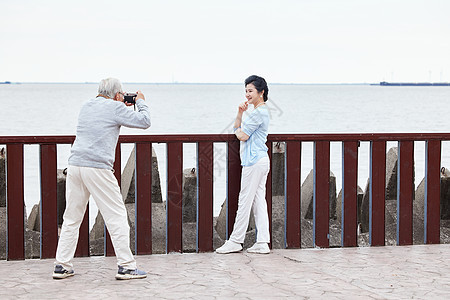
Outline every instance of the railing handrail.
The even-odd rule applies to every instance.
[[[450,140],[450,133],[329,133],[307,134],[276,134],[268,134],[268,141],[302,141],[306,142],[323,141],[339,142],[344,141],[402,141],[406,140],[413,141],[436,140]],[[216,142],[228,142],[237,139],[233,134],[151,134],[149,135],[120,135],[119,139],[119,143],[152,142],[156,143],[175,142],[182,142],[186,143],[193,142],[211,141]],[[0,144],[45,144],[49,143],[70,144],[75,140],[75,135],[57,135],[55,136],[0,136]]]

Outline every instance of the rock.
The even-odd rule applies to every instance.
[[[6,207],[0,207],[0,260],[2,260],[6,259],[6,220],[7,222],[6,213]]]
[[[272,199],[272,247],[275,249],[280,249],[285,248],[285,221],[284,223],[285,215],[285,196],[273,196]]]
[[[28,218],[27,227],[30,230],[36,231],[40,231],[40,223],[39,204],[35,204],[32,209]]]
[[[36,258],[40,258],[40,231],[28,230],[27,228],[25,231],[25,258],[28,259]]]
[[[389,149],[389,150],[386,157],[386,200],[396,200],[397,198],[397,177],[398,155],[398,149],[397,147],[393,147]]]
[[[227,221],[226,200],[222,203],[222,204],[220,213],[216,220],[216,224],[214,227],[219,236],[222,240],[226,240],[226,236],[227,224],[226,226]],[[254,217],[252,211],[250,214],[249,224],[247,230],[248,231],[250,231],[256,228],[254,220]],[[281,197],[284,199],[284,196]],[[231,231],[229,234],[231,235]]]
[[[364,192],[363,198],[361,206],[361,213],[359,217],[360,222],[361,226],[361,232],[364,233],[369,232],[369,216],[370,196],[370,178],[368,178]]]
[[[183,189],[182,200],[183,220],[182,218],[183,223],[187,223],[196,222],[197,216],[197,176],[195,168],[188,168],[183,171]]]
[[[220,237],[221,239],[225,240],[226,238],[226,229],[227,231],[226,222],[226,198],[225,201],[222,203],[221,208],[219,215],[216,219],[215,225],[214,228]]]
[[[314,170],[311,170],[309,174],[303,183],[301,189],[301,212],[302,218],[307,219],[313,219],[313,208],[314,202],[313,204],[314,194]],[[330,170],[329,198],[329,203],[330,207],[329,209],[330,219],[336,219],[336,178]]]
[[[57,172],[57,221],[58,219],[57,223],[59,227],[61,227],[63,222],[63,216],[65,211],[66,205],[66,185],[67,169],[58,169]]]
[[[283,196],[285,192],[285,143],[278,142],[273,146],[272,161],[272,196]]]
[[[166,216],[165,203],[152,203],[152,252],[155,254],[165,253],[166,239]],[[95,223],[90,233],[90,243],[91,255],[103,255],[104,251],[104,221],[99,211]],[[125,204],[127,211],[128,220],[130,228],[130,246],[134,254],[135,242],[135,204]]]
[[[359,185],[358,187],[357,185],[357,222],[360,223],[360,219],[362,200],[363,200],[364,192]],[[342,222],[342,188],[336,199],[336,218],[338,222]]]
[[[133,148],[123,172],[121,178],[121,189],[122,197],[125,203],[135,203],[135,148]],[[161,188],[159,171],[158,166],[158,162],[155,150],[152,147],[152,176],[151,197],[152,203],[161,203],[162,201]]]
[[[440,215],[442,220],[450,220],[450,177],[441,177],[440,199]]]
[[[6,173],[5,154],[5,148],[1,148],[0,151],[0,207],[6,207]]]

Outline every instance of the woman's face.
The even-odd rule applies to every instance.
[[[258,92],[254,85],[251,83],[247,84],[245,89],[246,95],[246,97],[248,101],[249,104],[254,104],[261,100],[263,100],[262,96],[263,94],[263,92]]]

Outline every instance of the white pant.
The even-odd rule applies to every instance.
[[[111,170],[83,167],[69,166],[66,181],[66,206],[62,228],[58,243],[55,264],[61,264],[66,270],[70,270],[74,267],[71,262],[75,254],[79,233],[79,228],[83,219],[90,195],[92,195],[102,216],[108,229],[117,258],[118,264],[128,269],[136,269],[136,263],[130,248],[129,227],[127,213],[120,191],[117,181]]]
[[[247,167],[243,167],[241,179],[241,189],[239,195],[238,208],[232,234],[229,239],[234,242],[243,244],[248,226],[251,210],[253,210],[257,232],[257,242],[270,242],[269,225],[266,198],[265,199],[267,177],[270,167],[270,162],[268,157],[263,157],[258,162],[251,166]]]

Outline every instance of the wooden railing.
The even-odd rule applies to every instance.
[[[285,243],[287,248],[301,248],[300,185],[302,142],[314,142],[314,246],[329,248],[329,206],[330,142],[342,142],[342,247],[357,246],[357,205],[358,147],[361,141],[370,142],[370,210],[369,221],[371,246],[380,246],[385,244],[385,199],[386,141],[397,141],[399,146],[398,171],[398,196],[397,245],[408,245],[413,243],[412,217],[413,213],[412,207],[414,195],[414,141],[425,141],[425,177],[426,183],[424,228],[425,244],[440,243],[440,185],[441,141],[450,140],[450,134],[397,133],[389,134],[269,134],[267,145],[271,157],[273,142],[286,142],[285,165],[286,202]],[[152,143],[167,143],[167,231],[166,238],[167,252],[182,252],[182,207],[183,143],[197,143],[198,177],[197,252],[213,251],[213,144],[219,142],[227,144],[227,236],[231,233],[238,205],[241,171],[239,152],[240,142],[232,134],[202,134],[198,135],[121,135],[116,151],[115,170],[121,170],[121,143],[134,143],[136,148],[136,254],[152,254],[151,209]],[[40,144],[41,206],[41,258],[51,258],[55,256],[58,237],[56,180],[57,166],[57,144],[72,144],[75,136],[1,136],[0,145],[7,145],[7,260],[25,259],[24,224],[24,144]],[[87,212],[81,227],[76,256],[89,256],[89,219]],[[272,223],[272,174],[270,171],[266,191],[270,224]],[[105,243],[105,255],[115,255],[107,233]],[[115,172],[117,180],[121,183],[120,172]]]

